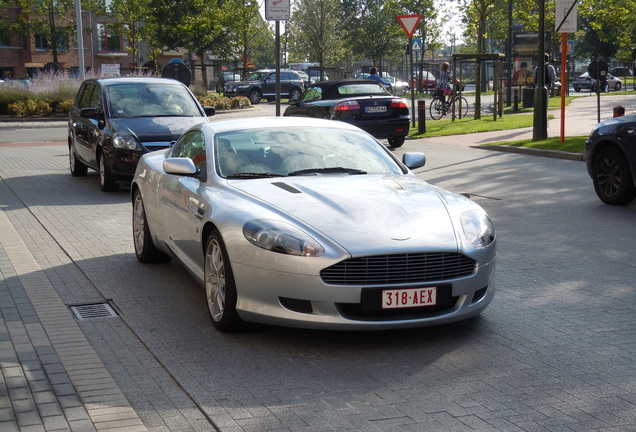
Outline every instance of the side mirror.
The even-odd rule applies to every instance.
[[[403,164],[407,166],[410,169],[414,169],[419,168],[424,166],[426,162],[426,157],[423,153],[417,152],[410,152],[403,154],[402,159]]]
[[[215,114],[215,107],[209,106],[204,106],[203,108],[205,113],[207,117],[214,116]]]
[[[98,120],[98,114],[96,109],[94,108],[82,108],[80,112],[80,116],[83,118]]]
[[[197,175],[199,171],[192,160],[192,159],[184,157],[177,157],[173,158],[167,158],[163,163],[163,170],[168,174],[184,176],[193,176]]]

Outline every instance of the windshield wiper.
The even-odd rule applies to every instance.
[[[321,174],[335,174],[346,173],[352,175],[360,175],[367,174],[367,172],[362,170],[352,168],[338,167],[329,167],[327,168],[312,168],[299,170],[291,172],[287,175],[292,176],[302,175]]]
[[[271,172],[243,172],[239,173],[235,173],[227,175],[226,178],[231,178],[235,179],[240,178],[266,178],[281,177],[285,177],[285,175]]]

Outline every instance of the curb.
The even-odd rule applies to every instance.
[[[585,161],[585,155],[580,153],[574,153],[562,151],[528,148],[504,145],[481,145],[477,146],[469,146],[472,148],[506,152],[547,157],[571,160],[580,161]]]

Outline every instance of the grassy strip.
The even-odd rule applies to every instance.
[[[587,137],[575,137],[565,137],[562,144],[559,137],[555,137],[544,140],[537,141],[529,140],[509,141],[488,143],[487,145],[502,145],[529,148],[561,151],[580,154],[584,153],[584,147]]]
[[[449,118],[438,120],[426,120],[426,132],[423,134],[418,134],[418,129],[414,128],[410,135],[415,138],[436,137],[441,136],[456,135],[483,132],[515,129],[529,127],[533,126],[533,115],[506,115],[494,121],[492,115],[487,116],[483,115],[481,119],[475,120],[471,116],[453,121]]]

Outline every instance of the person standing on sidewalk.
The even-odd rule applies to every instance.
[[[556,73],[555,69],[549,62],[549,54],[545,53],[544,58],[544,62],[545,74],[544,78],[545,86],[548,91],[548,97],[552,95],[552,89],[553,85],[556,80]],[[533,82],[537,83],[537,77],[538,65],[533,72]]]

